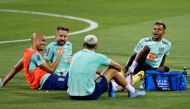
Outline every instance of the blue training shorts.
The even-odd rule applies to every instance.
[[[149,69],[155,69],[151,67],[151,66],[144,62],[142,65],[136,67],[134,71],[134,74],[136,74],[140,71],[142,70],[145,71]]]
[[[98,99],[101,95],[102,94],[108,90],[108,83],[106,78],[102,75],[98,77],[95,81],[95,88],[92,94],[91,94],[87,96],[70,96],[71,99],[76,100],[94,100]]]
[[[51,74],[45,82],[42,87],[42,90],[65,90],[69,87],[67,87],[68,78],[68,74],[65,76],[61,75],[59,76],[55,74]]]

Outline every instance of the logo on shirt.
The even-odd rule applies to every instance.
[[[41,61],[41,59],[40,55],[37,55],[37,60],[40,61]]]
[[[136,50],[141,50],[143,47],[144,46],[140,43],[139,43],[136,48]]]
[[[147,57],[148,59],[153,61],[154,60],[158,57],[152,53],[149,53]]]
[[[46,49],[45,48],[45,53],[47,57],[49,54],[50,48]]]
[[[164,50],[164,48],[159,48],[159,55],[163,54]]]

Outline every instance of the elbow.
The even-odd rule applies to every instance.
[[[121,72],[121,66],[122,65],[118,64],[117,69],[119,69]]]
[[[118,69],[119,72],[121,72],[121,65],[119,65],[117,69]]]

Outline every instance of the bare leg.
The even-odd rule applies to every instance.
[[[132,74],[135,74],[139,72],[134,72],[137,66],[141,66],[143,63],[143,61],[144,63],[147,57],[149,52],[150,52],[150,48],[147,46],[145,46],[136,56],[133,62],[132,63],[132,64],[128,72],[127,71],[127,75]],[[140,70],[143,68],[138,69]],[[131,76],[133,75],[129,75]]]
[[[143,64],[141,63],[144,62],[147,56],[150,51],[150,48],[147,46],[145,46],[138,54],[135,58],[135,62],[136,60],[139,64]]]
[[[125,89],[128,89],[129,92],[128,95],[129,98],[133,98],[139,96],[144,96],[145,94],[145,92],[143,91],[139,91],[137,90],[132,86],[128,83],[127,82],[124,77],[123,75],[122,75],[116,70],[108,67],[107,69],[103,71],[102,75],[107,79],[108,83],[113,79],[120,85]]]
[[[125,88],[127,84],[127,83],[123,75],[122,75],[116,70],[108,67],[108,68],[105,69],[102,73],[103,76],[107,79],[108,83],[113,79],[120,85]]]

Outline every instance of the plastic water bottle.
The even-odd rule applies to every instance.
[[[183,76],[187,78],[187,71],[186,67],[183,67],[183,69],[182,74],[185,75]]]
[[[0,78],[0,89],[3,85],[2,84],[2,80]]]

